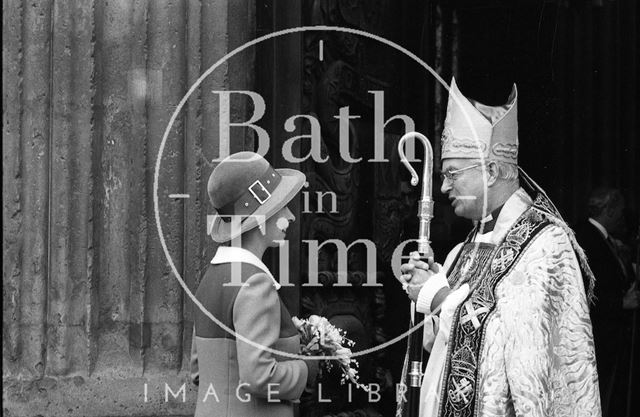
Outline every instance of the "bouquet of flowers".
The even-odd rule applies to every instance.
[[[365,391],[369,389],[363,384],[359,383],[359,377],[357,368],[358,364],[356,360],[351,358],[352,353],[350,348],[356,343],[346,337],[346,332],[332,325],[326,318],[315,315],[311,315],[308,319],[300,319],[296,317],[292,318],[293,322],[299,333],[301,338],[301,354],[307,356],[320,356],[337,357],[331,359],[336,359],[341,373],[341,383],[344,384],[348,381]],[[321,367],[329,371],[335,364],[330,360],[325,360],[321,362]]]

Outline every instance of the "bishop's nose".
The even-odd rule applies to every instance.
[[[452,190],[452,186],[451,182],[445,179],[442,183],[441,187],[441,191],[443,194],[447,194]]]

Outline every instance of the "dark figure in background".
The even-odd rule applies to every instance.
[[[588,203],[589,218],[576,227],[576,234],[579,242],[586,254],[596,280],[595,290],[596,300],[591,309],[591,314],[599,379],[603,416],[627,416],[627,397],[630,393],[628,385],[629,381],[633,312],[640,306],[640,292],[629,260],[622,255],[623,244],[613,236],[624,231],[624,198],[619,190],[604,187],[593,190]]]

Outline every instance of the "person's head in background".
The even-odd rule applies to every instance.
[[[611,234],[619,237],[625,233],[625,218],[624,214],[625,204],[624,198],[620,190],[610,187],[598,187],[592,191],[589,198],[587,207],[589,217],[593,219],[599,223]]]

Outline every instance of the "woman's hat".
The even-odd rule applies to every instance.
[[[288,204],[291,200],[302,188],[306,178],[302,172],[292,169],[275,169],[261,156],[253,152],[240,152],[231,155],[221,161],[213,171],[209,178],[208,185],[208,193],[210,200],[216,211],[209,229],[213,240],[219,243],[224,243],[256,227],[268,219]]]

